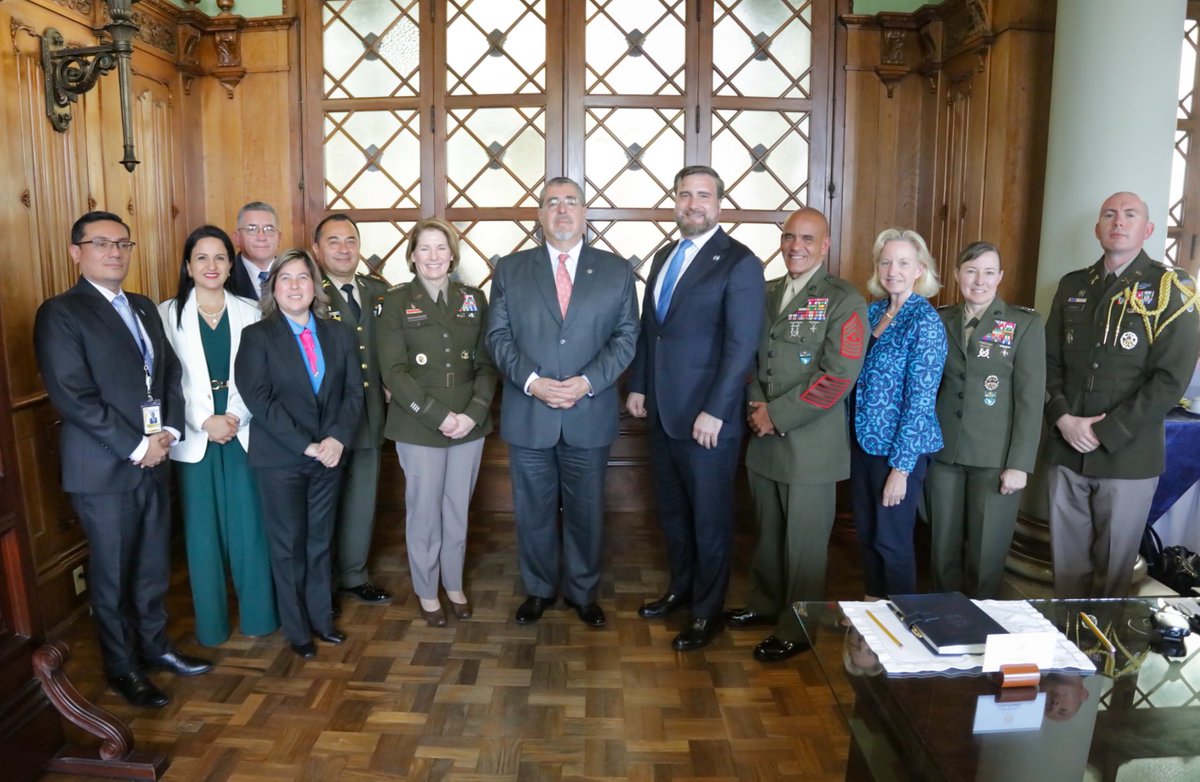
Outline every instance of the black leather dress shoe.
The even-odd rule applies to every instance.
[[[143,708],[159,708],[165,706],[169,701],[168,696],[160,690],[147,678],[140,671],[121,676],[108,678],[108,684],[111,689],[126,699],[131,705]]]
[[[392,594],[386,590],[379,588],[367,581],[362,584],[351,588],[345,588],[338,590],[342,593],[350,595],[354,597],[361,602],[371,604],[379,604],[390,603],[393,598]]]
[[[715,635],[720,632],[723,627],[722,619],[693,619],[691,623],[680,633],[676,636],[672,643],[673,648],[678,651],[693,651],[707,646]]]
[[[771,635],[755,647],[753,655],[756,660],[763,662],[778,662],[786,660],[809,649],[810,645],[805,641],[801,640],[795,641],[786,641]]]
[[[314,635],[321,641],[334,645],[339,645],[346,640],[346,635],[335,629],[325,633],[314,630]]]
[[[727,624],[734,628],[744,628],[759,625],[774,625],[776,621],[775,617],[771,617],[766,615],[755,612],[747,607],[742,607],[728,610],[724,612],[724,619]]]
[[[291,648],[296,654],[305,659],[312,659],[316,657],[316,649],[315,644],[310,641],[305,643],[297,644],[295,643],[291,644]]]
[[[580,620],[585,624],[595,628],[603,627],[606,622],[605,614],[599,605],[594,602],[590,602],[586,604],[578,604],[566,599],[565,602],[566,606],[575,610]]]
[[[183,654],[174,649],[170,649],[165,653],[155,657],[144,657],[141,661],[141,667],[143,671],[168,671],[182,677],[188,677],[200,675],[212,671],[213,663],[204,659]]]
[[[535,596],[528,596],[517,610],[515,617],[517,623],[522,624],[528,624],[538,621],[542,616],[546,608],[553,606],[556,598],[546,598]]]
[[[639,616],[649,619],[661,618],[667,616],[686,605],[690,602],[690,596],[668,592],[658,599],[642,605],[638,610]]]

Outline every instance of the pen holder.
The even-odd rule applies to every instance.
[[[999,672],[1001,689],[1033,687],[1037,687],[1040,680],[1040,671],[1036,664],[1029,663],[1015,664],[1002,665]]]

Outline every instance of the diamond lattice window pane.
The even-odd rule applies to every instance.
[[[684,163],[684,111],[675,109],[597,108],[587,110],[585,117],[585,134],[586,188],[590,205],[617,208],[656,208],[672,203],[670,192],[674,174]]]
[[[1180,77],[1178,95],[1179,103],[1177,115],[1177,119],[1187,119],[1191,117],[1193,109],[1197,50],[1200,45],[1200,22],[1185,18],[1185,32],[1181,47]]]
[[[544,111],[540,107],[450,110],[447,140],[447,163],[449,207],[469,206],[488,207],[538,206],[537,197],[546,167]]]
[[[322,54],[324,67],[324,94],[326,98],[378,97],[410,97],[419,95],[420,38],[417,17],[419,10],[419,0],[352,0],[344,2],[327,2],[323,4]]]
[[[685,90],[684,71],[686,56],[686,22],[687,4],[682,0],[589,0],[586,9],[585,51],[586,55],[585,93],[593,94],[683,95]]]
[[[381,275],[393,285],[413,278],[405,261],[405,243],[412,224],[392,222],[359,222],[360,250],[362,257],[371,261],[378,259],[376,270],[382,269]],[[359,272],[367,273],[371,268],[371,262],[365,261],[359,265]]]
[[[603,221],[603,220],[590,221],[589,241],[591,245],[614,253],[630,261],[634,265],[639,306],[645,291],[645,280],[649,274],[654,253],[672,240],[676,227],[675,223],[637,220]]]
[[[803,206],[807,200],[809,145],[808,132],[809,114],[804,112],[747,111],[719,110],[714,113],[714,132],[712,144],[712,162],[725,180],[730,206],[740,209],[791,210]]]
[[[418,111],[391,111],[330,112],[325,115],[325,164],[326,208],[333,209],[402,208],[419,207],[420,147]]]
[[[494,262],[516,251],[539,245],[539,240],[535,238],[538,225],[536,221],[505,221],[462,221],[454,223],[460,231],[460,259],[455,275],[462,282],[483,288],[490,295],[490,283]]]
[[[449,95],[492,94],[537,94],[545,91],[546,59],[545,2],[525,0],[450,0],[448,7],[446,84]]]
[[[784,0],[718,0],[715,6],[713,93],[718,96],[793,98],[809,98],[811,89],[812,41],[812,1]]]

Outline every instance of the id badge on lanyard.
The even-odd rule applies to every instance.
[[[147,400],[140,404],[143,421],[143,434],[148,435],[158,434],[163,431],[163,426],[161,408],[161,400],[154,398],[151,391],[152,385],[152,379],[148,368],[144,363],[143,368],[147,394]]]

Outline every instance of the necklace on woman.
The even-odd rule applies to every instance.
[[[212,312],[197,304],[197,308],[201,315],[210,320],[217,320],[223,315],[226,309],[226,302],[223,301],[220,307],[216,312]]]

